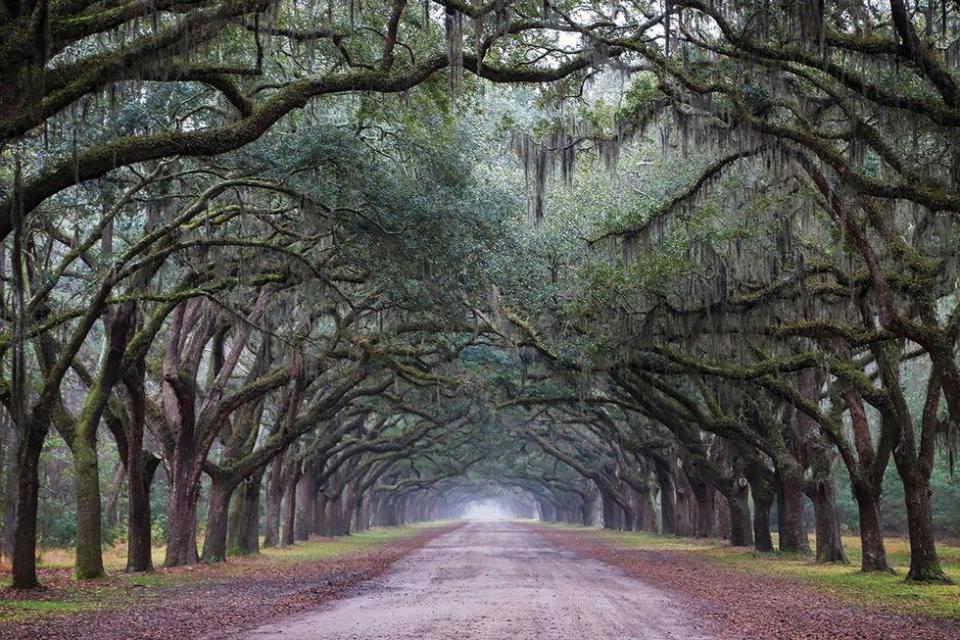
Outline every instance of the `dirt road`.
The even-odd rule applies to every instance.
[[[562,551],[532,529],[511,522],[472,522],[431,542],[356,594],[316,611],[276,621],[243,636],[244,640],[341,640],[472,639],[499,640],[528,639],[707,640],[712,637],[696,627],[694,616],[686,613],[674,595],[657,589],[610,566]]]

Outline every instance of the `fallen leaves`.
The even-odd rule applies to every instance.
[[[537,528],[539,532],[559,547],[618,567],[648,584],[675,592],[679,603],[707,622],[717,637],[726,640],[738,639],[763,640],[957,640],[960,636],[960,621],[891,614],[876,609],[849,605],[829,597],[810,587],[787,579],[745,574],[709,564],[691,554],[680,551],[656,551],[619,548],[584,531]]]
[[[164,572],[145,576],[136,582],[119,578],[110,578],[108,592],[97,611],[77,610],[18,622],[15,617],[0,624],[0,638],[14,640],[167,640],[228,638],[274,617],[287,615],[340,598],[360,584],[383,573],[397,561],[451,528],[428,528],[413,536],[398,539],[346,556],[306,562],[282,563],[252,563],[241,560],[220,565],[180,569],[176,580],[166,580]],[[23,603],[40,601],[58,604],[82,601],[90,596],[90,591],[102,588],[98,583],[73,583],[63,575],[48,576],[48,589],[23,593],[5,589],[0,594],[2,601]]]

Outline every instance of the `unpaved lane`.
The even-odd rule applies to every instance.
[[[560,550],[534,531],[514,522],[474,522],[436,539],[404,560],[360,593],[315,612],[271,623],[243,637],[247,640],[343,640],[472,639],[494,640],[533,639],[556,640],[707,640],[711,637],[696,629],[693,619],[678,605],[675,597],[633,578],[608,565]]]

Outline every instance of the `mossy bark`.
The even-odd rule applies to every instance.
[[[241,483],[233,496],[228,527],[227,546],[228,552],[233,555],[249,555],[259,553],[259,502],[263,469],[261,468]]]
[[[102,537],[100,488],[97,452],[94,442],[86,437],[82,437],[70,444],[73,456],[76,499],[76,548],[75,571],[76,578],[81,580],[103,578],[105,574],[102,556]]]
[[[811,445],[812,471],[813,477],[808,486],[808,493],[814,508],[816,539],[815,555],[817,562],[829,562],[845,563],[849,562],[843,549],[839,515],[836,499],[836,490],[831,453],[823,442],[818,440]]]
[[[907,582],[935,583],[946,584],[952,583],[942,569],[936,548],[931,508],[929,479],[925,474],[908,472],[903,480],[911,550],[910,567],[906,577]]]

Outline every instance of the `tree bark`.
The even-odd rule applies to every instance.
[[[263,543],[264,547],[275,547],[279,545],[280,539],[281,506],[284,489],[284,481],[283,472],[285,455],[279,454],[271,461],[265,497],[264,539]]]
[[[29,420],[18,437],[18,464],[16,518],[12,559],[12,571],[13,587],[17,589],[27,589],[39,587],[36,571],[37,515],[39,500],[39,460],[47,430],[45,426],[38,425]]]
[[[295,544],[295,524],[297,508],[296,503],[297,488],[299,481],[300,473],[299,464],[285,481],[284,488],[284,497],[282,501],[282,514],[281,545],[288,546]]]
[[[330,537],[334,536],[332,521],[333,516],[331,512],[333,500],[328,499],[326,493],[320,489],[314,498],[313,515],[311,526],[312,532],[321,536]]]
[[[772,552],[774,548],[772,540],[770,524],[770,512],[776,493],[770,482],[765,476],[765,470],[757,466],[760,462],[752,461],[746,468],[745,472],[749,483],[754,506],[753,519],[754,548],[760,552]]]
[[[649,488],[645,491],[641,492],[637,492],[637,511],[638,515],[637,530],[641,530],[657,532],[657,522],[655,506],[655,497],[653,494],[654,488]]]
[[[930,495],[929,478],[923,473],[901,473],[904,487],[911,550],[910,567],[906,578],[907,582],[931,582],[950,583],[940,564],[935,544]]]
[[[136,455],[131,457],[132,467],[136,473],[130,472],[131,467],[128,463],[129,504],[128,509],[128,536],[126,572],[153,571],[152,548],[152,518],[150,500],[150,490],[155,473],[160,463],[160,459],[139,449]]]
[[[615,512],[618,507],[608,495],[604,493],[601,498],[602,502],[602,506],[603,524],[604,528],[613,530],[617,529],[616,516]]]
[[[814,506],[816,537],[816,562],[832,562],[845,563],[849,562],[843,550],[839,517],[836,501],[836,494],[834,480],[829,470],[822,469],[817,471],[815,467],[814,485],[811,492],[811,498]]]
[[[694,532],[693,520],[694,521],[693,515],[695,511],[695,504],[691,499],[692,491],[688,486],[677,488],[677,508],[676,527],[675,534],[682,536],[692,536]]]
[[[4,412],[2,423],[2,436],[6,441],[5,451],[6,455],[2,466],[6,470],[3,500],[4,506],[2,516],[2,539],[0,539],[0,555],[12,558],[14,546],[14,532],[16,524],[16,513],[18,478],[18,464],[16,431]]]
[[[259,500],[264,467],[252,474],[240,484],[233,497],[228,529],[227,547],[230,554],[241,555],[259,554]]]
[[[119,504],[123,489],[124,469],[125,465],[122,461],[115,465],[107,491],[103,512],[103,518],[106,524],[112,529],[118,528],[120,523]]]
[[[295,502],[297,511],[296,516],[294,534],[296,540],[304,541],[309,539],[310,530],[313,525],[314,515],[313,509],[315,504],[314,496],[312,496],[312,480],[309,474],[304,472],[298,481],[296,489],[297,497]]]
[[[127,572],[153,571],[152,553],[152,518],[150,500],[150,490],[155,472],[160,463],[160,459],[143,450],[143,444],[146,414],[145,379],[145,363],[141,357],[123,379],[123,383],[128,393],[130,419],[126,430],[127,454],[126,468],[129,501],[128,510],[128,519]]]
[[[344,536],[349,535],[354,502],[354,491],[351,483],[347,483],[336,500],[332,500],[328,502],[329,509],[328,513],[330,517],[328,521],[331,526],[331,535],[338,536]]]
[[[196,509],[199,491],[199,487],[185,480],[176,481],[176,472],[171,483],[170,496],[168,502],[168,522],[169,532],[167,549],[164,563],[164,567],[171,567],[195,564],[200,560],[197,553],[196,532]]]
[[[655,461],[655,468],[657,480],[660,486],[661,528],[662,533],[669,535],[677,534],[677,525],[676,488],[671,470],[667,464]]]
[[[798,468],[788,470],[778,469],[777,476],[778,527],[779,539],[779,547],[780,551],[799,553],[806,555],[811,554],[804,517],[804,494],[802,488],[802,475]]]
[[[227,479],[213,478],[211,485],[209,498],[206,530],[201,560],[206,563],[213,563],[225,561],[227,548],[228,512],[231,498],[235,490],[235,485]]]
[[[715,517],[715,496],[716,492],[714,488],[704,481],[691,481],[696,501],[696,508],[697,514],[695,536],[700,537],[711,537],[714,535],[716,522]]]
[[[730,541],[733,546],[750,546],[754,543],[749,503],[748,483],[742,478],[734,482],[734,486],[726,497],[730,515]]]
[[[754,547],[756,551],[765,553],[774,552],[774,547],[771,532],[770,513],[774,498],[765,496],[759,499],[754,498],[753,528],[754,536]]]
[[[899,374],[899,357],[888,358],[889,353],[882,353],[878,359],[884,384],[893,399],[891,408],[880,414],[890,424],[895,424],[900,431],[900,439],[893,453],[894,462],[901,479],[904,490],[911,551],[910,567],[906,580],[912,582],[950,583],[940,564],[935,544],[930,497],[930,476],[935,458],[935,436],[940,423],[938,415],[941,395],[939,368],[934,365],[928,378],[926,397],[920,422],[919,443],[915,431],[915,424],[903,395]]]
[[[101,502],[97,452],[95,444],[95,430],[89,437],[80,437],[71,444],[74,466],[76,501],[76,546],[75,573],[77,580],[103,578],[105,574],[102,558]]]
[[[879,497],[878,493],[866,487],[854,485],[853,489],[858,507],[860,536],[862,551],[861,570],[865,572],[893,572],[887,560],[882,532]]]
[[[594,516],[596,509],[596,502],[598,498],[597,494],[595,492],[591,492],[582,497],[581,510],[581,523],[585,526],[594,526]]]
[[[356,507],[354,509],[354,530],[358,532],[362,532],[369,529],[370,510],[370,500],[368,495],[358,495]]]

